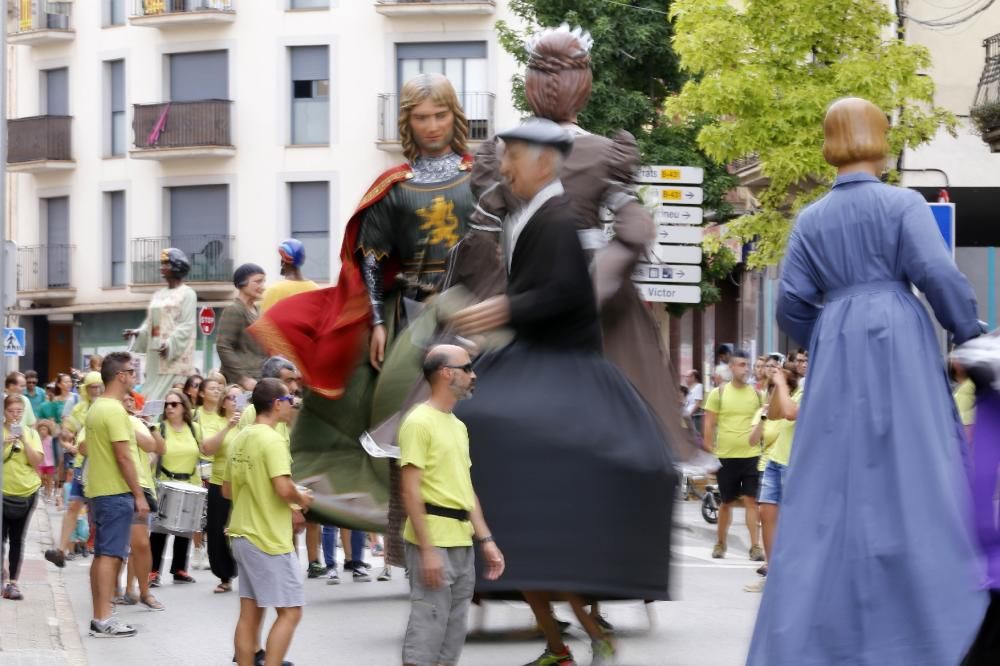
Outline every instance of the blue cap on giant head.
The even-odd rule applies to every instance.
[[[184,278],[190,270],[191,266],[189,261],[184,252],[176,248],[166,248],[161,251],[160,256],[160,260],[161,264],[167,264],[171,273],[175,278],[180,279]]]
[[[297,239],[292,238],[284,241],[278,246],[278,251],[283,265],[289,265],[296,268],[302,267],[305,261],[305,250],[303,244]]]

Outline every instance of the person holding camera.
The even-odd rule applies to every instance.
[[[17,585],[18,576],[23,557],[24,538],[42,480],[38,471],[44,459],[43,450],[36,431],[21,425],[25,410],[22,395],[11,393],[4,398],[3,463],[3,520],[2,543],[10,542],[8,558],[10,578],[3,587],[2,595],[4,599],[21,600],[23,596]]]

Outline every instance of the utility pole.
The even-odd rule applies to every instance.
[[[7,209],[6,166],[8,146],[7,135],[7,32],[7,21],[5,16],[0,28],[0,113],[2,117],[0,121],[0,321],[5,326],[7,321],[6,302],[7,296],[6,291],[7,287],[5,277],[7,268],[4,247],[7,239],[6,235],[7,225],[6,213]],[[3,547],[0,547],[0,569],[3,569],[4,561]],[[3,484],[3,466],[0,464],[0,488]],[[3,516],[0,510],[0,532],[2,532]]]

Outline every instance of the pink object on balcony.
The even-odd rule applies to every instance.
[[[170,102],[165,107],[149,135],[147,141],[147,145],[151,147],[155,146],[159,142],[160,135],[165,127],[170,107]]]

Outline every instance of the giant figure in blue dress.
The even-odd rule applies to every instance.
[[[810,347],[810,375],[799,417],[775,548],[747,662],[751,666],[887,666],[957,666],[975,636],[987,603],[972,536],[961,430],[940,351],[928,314],[911,289],[911,283],[924,293],[937,318],[959,343],[981,334],[973,290],[947,253],[927,205],[919,193],[878,182],[887,152],[887,116],[870,102],[852,97],[832,104],[825,119],[824,157],[840,172],[830,192],[802,212],[790,238],[779,289],[778,322],[787,334]]]

